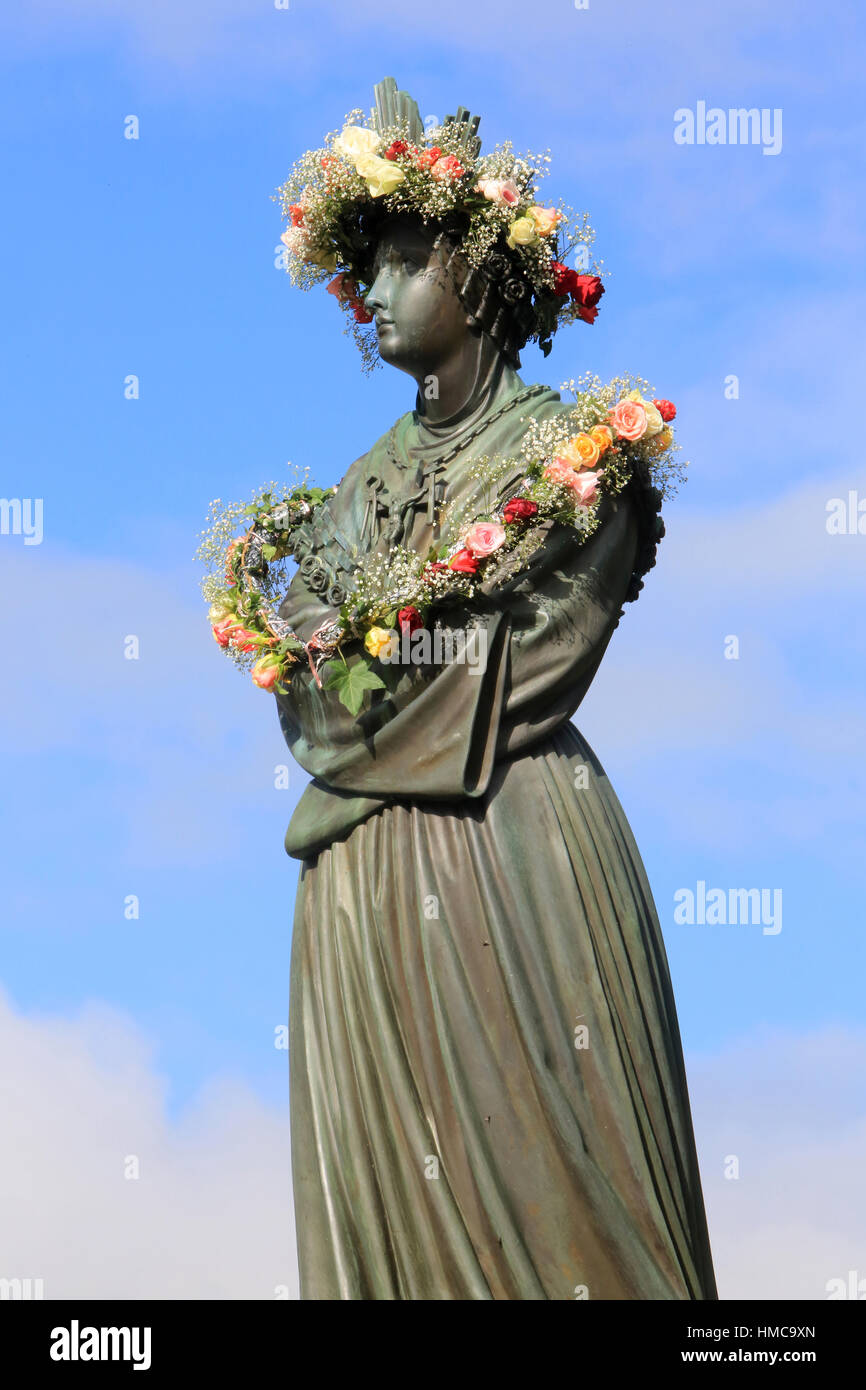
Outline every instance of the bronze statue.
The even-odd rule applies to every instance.
[[[374,191],[351,254],[335,233],[336,260],[355,277],[344,293],[361,326],[369,317],[381,359],[411,376],[418,386],[414,408],[355,462],[308,526],[304,556],[278,614],[308,652],[277,696],[282,727],[293,755],[311,777],[286,834],[287,852],[303,862],[295,910],[290,1003],[290,1064],[294,1193],[303,1299],[712,1299],[716,1296],[677,1019],[661,932],[645,872],[625,816],[598,760],[570,720],[590,685],[627,600],[635,597],[661,531],[651,488],[638,480],[603,502],[599,528],[580,545],[563,525],[541,527],[529,562],[516,573],[504,569],[463,602],[440,605],[430,625],[485,633],[484,669],[459,661],[382,668],[379,685],[355,714],[322,681],[312,656],[362,558],[400,544],[421,555],[442,553],[445,508],[477,507],[478,457],[516,459],[529,422],[555,421],[568,407],[554,390],[524,384],[517,372],[519,349],[531,335],[546,339],[551,323],[529,259],[519,260],[523,227],[492,248],[480,268],[465,255],[466,222],[402,211],[374,143],[353,135],[352,157]],[[403,130],[383,158],[423,167],[424,137],[414,104],[390,79],[378,88],[373,134]],[[461,110],[464,145],[442,175],[459,179],[477,146],[476,124]],[[522,480],[518,464],[501,488],[509,496]],[[331,273],[331,252],[317,241],[314,254]]]

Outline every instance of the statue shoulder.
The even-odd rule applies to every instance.
[[[370,471],[375,471],[381,461],[387,456],[388,444],[393,434],[406,426],[413,418],[410,410],[400,417],[376,440],[374,444],[355,460],[349,467],[337,486],[335,497],[339,497],[341,491],[351,491],[355,485],[365,482]]]
[[[532,400],[530,409],[527,413],[538,419],[552,418],[558,415],[573,409],[573,402],[562,400],[559,391],[546,385],[538,384],[538,395]]]

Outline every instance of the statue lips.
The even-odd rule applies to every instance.
[[[395,327],[394,320],[386,316],[376,314],[375,318],[377,335],[381,335],[382,330]]]

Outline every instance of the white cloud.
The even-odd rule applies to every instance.
[[[717,1279],[722,1299],[824,1299],[830,1279],[847,1280],[851,1269],[866,1280],[866,1189],[861,1178],[866,1167],[866,1100],[861,1082],[866,1069],[866,1030],[837,1027],[806,1034],[765,1030],[732,1044],[714,1056],[692,1057],[687,1067]],[[723,1167],[731,1155],[739,1160],[739,1178],[726,1180]]]
[[[155,1071],[149,1044],[129,1018],[101,1004],[91,1004],[72,1020],[23,1015],[0,993],[0,1089],[5,1099],[0,1151],[0,1278],[43,1279],[45,1298],[272,1299],[279,1285],[297,1297],[287,1112],[264,1105],[243,1083],[215,1078],[176,1121],[166,1117],[166,1083]],[[126,1180],[123,1169],[128,1156],[139,1158],[140,1178]]]
[[[261,1103],[244,1085],[216,1078],[176,1121],[166,1117],[164,1081],[154,1069],[150,1044],[129,1019],[102,1004],[92,1004],[73,1020],[23,1015],[0,993],[0,1079],[5,1099],[0,1155],[0,1225],[3,1231],[2,1278],[43,1279],[46,1298],[272,1299],[278,1285],[297,1298],[287,1112]],[[866,1031],[839,1028],[804,1035],[765,1031],[732,1043],[716,1054],[690,1057],[688,1075],[717,1275],[722,1298],[824,1298],[830,1278],[866,1277],[866,1107],[861,1083],[866,1066]],[[124,1161],[133,1154],[140,1160],[140,1179],[124,1180]],[[723,1167],[731,1154],[739,1158],[739,1179],[725,1180]]]

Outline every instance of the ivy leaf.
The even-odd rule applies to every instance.
[[[277,552],[277,547],[272,544],[263,544],[261,553],[264,558],[269,561],[273,559]]]
[[[286,636],[278,645],[276,649],[277,653],[281,655],[289,653],[299,654],[305,651],[303,643],[298,639],[292,636]]]
[[[357,716],[361,708],[366,690],[386,688],[383,680],[371,670],[363,658],[350,666],[342,661],[330,664],[323,684],[326,689],[336,691],[340,701],[352,716]]]

